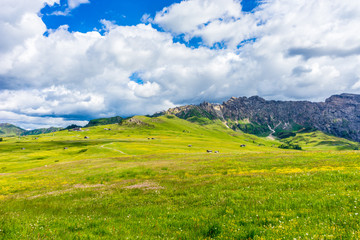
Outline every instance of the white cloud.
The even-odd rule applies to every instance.
[[[34,89],[32,90],[6,90],[0,92],[0,111],[11,111],[31,115],[52,115],[57,116],[70,115],[74,115],[74,113],[81,113],[85,115],[91,115],[92,112],[98,112],[104,110],[104,101],[103,97],[92,93],[87,93],[68,89],[62,86],[52,86],[52,87],[39,90]]]
[[[6,52],[10,50],[11,51],[15,46],[24,44],[24,41],[27,39],[38,35],[42,35],[45,30],[46,32],[46,27],[39,16],[37,14],[40,9],[47,4],[52,5],[60,0],[35,0],[31,1],[23,0],[19,0],[15,1],[11,0],[2,0],[0,10],[0,32],[1,36],[0,41],[0,54],[4,54]]]
[[[152,21],[150,14],[144,14],[141,19],[142,24],[143,23],[147,23]]]
[[[0,35],[5,37],[0,39],[0,111],[14,114],[31,122],[43,116],[54,116],[58,118],[91,118],[117,115],[150,114],[176,105],[212,101],[221,101],[231,96],[258,95],[273,99],[299,99],[322,100],[332,94],[343,92],[359,92],[360,60],[359,53],[360,37],[354,29],[358,28],[360,20],[360,4],[355,1],[342,1],[309,0],[295,1],[277,0],[267,1],[253,13],[242,13],[240,2],[233,0],[189,0],[170,6],[157,14],[152,22],[163,27],[166,31],[158,31],[150,24],[141,24],[134,26],[120,26],[102,19],[105,35],[95,31],[85,33],[69,32],[66,25],[49,32],[49,37],[43,36],[46,28],[37,13],[46,2],[38,0],[36,7],[23,1],[17,5],[14,0],[6,2],[6,8],[13,9],[14,16],[0,12]],[[200,37],[204,45],[197,48],[191,48],[173,41],[173,34],[178,35],[184,34],[186,38]],[[143,83],[137,83],[131,80],[134,73],[138,74]],[[224,44],[225,49],[209,48],[217,44]],[[0,117],[0,123],[9,119]],[[242,42],[253,37],[253,41]]]
[[[359,80],[356,82],[355,83],[352,87],[351,85],[351,89],[358,90],[360,90],[360,81],[360,77],[358,78]]]
[[[159,94],[161,94],[160,91],[161,90],[159,84],[155,83],[147,82],[144,84],[139,84],[132,81],[128,83],[128,87],[134,92],[135,96],[145,98],[147,98],[155,96]]]
[[[175,33],[188,33],[202,27],[205,24],[214,20],[221,18],[223,19],[235,17],[236,18],[241,16],[241,6],[239,0],[191,0],[187,1],[184,1],[177,3],[165,8],[155,16],[154,21],[156,23],[163,27],[166,30],[171,31]]]
[[[241,4],[239,0],[188,0],[170,6],[157,13],[153,21],[155,23],[159,25],[166,30],[176,34],[185,34],[185,40],[189,40],[194,37],[201,37],[204,43],[209,46],[213,46],[215,43],[224,42],[229,46],[236,47],[240,41],[255,37],[258,30],[257,25],[259,23],[259,19],[252,14],[242,12]]]
[[[12,112],[4,111],[0,111],[1,118],[2,122],[7,123],[11,123],[22,128],[27,130],[39,128],[60,127],[65,127],[74,124],[81,126],[87,125],[88,121],[68,120],[70,119],[51,117],[36,117],[30,116],[23,114],[19,114]]]
[[[68,5],[70,9],[74,9],[81,5],[82,4],[88,4],[91,2],[88,0],[68,0]]]
[[[88,0],[68,0],[67,6],[64,10],[60,11],[55,11],[50,14],[50,15],[61,16],[66,16],[70,15],[71,11],[76,8],[80,6],[82,4],[88,4],[91,2]]]

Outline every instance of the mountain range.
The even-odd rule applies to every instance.
[[[360,95],[343,93],[345,94],[334,95],[322,102],[298,101],[268,101],[258,96],[233,98],[221,104],[213,104],[205,102],[199,105],[190,105],[173,108],[161,113],[162,114],[173,114],[180,118],[203,124],[210,120],[219,119],[230,128],[234,130],[240,130],[244,132],[261,136],[274,136],[280,138],[285,138],[290,136],[294,136],[299,132],[307,132],[319,130],[325,133],[359,142],[360,140]]]
[[[228,127],[235,131],[239,131],[263,137],[276,138],[284,138],[293,137],[298,133],[304,133],[318,130],[330,135],[360,142],[360,95],[343,93],[339,95],[334,95],[330,97],[323,102],[297,101],[282,101],[266,100],[258,96],[231,98],[227,101],[220,104],[213,104],[206,102],[196,105],[189,105],[173,108],[153,115],[153,116],[166,115],[174,115],[180,118],[203,125],[210,123],[215,120],[220,120]],[[0,136],[34,135],[62,130],[64,128],[58,128],[38,129],[27,131],[10,124],[0,124]],[[85,127],[121,123],[124,119],[118,116],[110,118],[91,119]]]

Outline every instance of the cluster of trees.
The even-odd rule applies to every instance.
[[[300,146],[296,144],[286,143],[288,144],[282,144],[278,147],[280,148],[285,149],[287,149],[302,150],[301,146]]]

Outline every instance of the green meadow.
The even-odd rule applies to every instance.
[[[219,121],[204,125],[193,123],[170,116],[152,118],[140,116],[119,124],[90,127],[81,132],[73,131],[63,131],[35,136],[5,138],[0,144],[0,239],[360,239],[360,161],[357,143],[329,136],[319,132],[300,134],[284,141],[301,145],[303,150],[280,149],[281,142],[233,131]]]

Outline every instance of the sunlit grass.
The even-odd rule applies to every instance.
[[[314,131],[316,132],[304,133],[298,133],[295,137],[291,137],[287,139],[283,140],[286,142],[290,142],[289,143],[301,145],[303,149],[308,150],[316,150],[314,149],[323,150],[358,150],[359,148],[359,143],[355,143],[349,140],[344,139],[333,136],[327,135],[326,134],[319,131]]]
[[[360,187],[360,159],[357,151],[337,151],[333,148],[307,147],[308,151],[283,150],[276,147],[282,143],[235,132],[228,129],[220,122],[210,125],[202,126],[174,118],[163,117],[157,118],[136,117],[147,124],[141,125],[114,125],[93,127],[83,132],[63,131],[36,137],[6,138],[0,145],[0,239],[205,239],[360,239],[359,193]],[[216,150],[221,153],[207,153],[206,150]],[[242,143],[247,147],[241,148]]]

